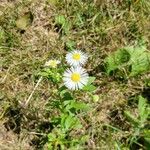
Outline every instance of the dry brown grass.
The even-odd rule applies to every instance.
[[[76,0],[59,3],[55,5],[44,0],[12,1],[0,0],[0,27],[2,26],[6,32],[13,34],[0,45],[1,54],[0,75],[0,86],[1,92],[0,99],[1,123],[6,125],[9,130],[7,131],[3,125],[0,128],[0,149],[4,150],[31,149],[35,146],[30,146],[31,141],[35,139],[40,139],[37,135],[39,126],[49,121],[49,117],[45,111],[48,100],[55,98],[55,94],[51,91],[56,89],[49,81],[43,80],[34,94],[29,104],[28,108],[23,109],[21,104],[25,102],[32,91],[39,78],[38,73],[43,66],[46,60],[53,57],[62,58],[66,52],[65,45],[67,40],[73,40],[76,44],[76,48],[85,50],[90,54],[89,62],[86,67],[89,71],[90,74],[97,77],[95,84],[98,86],[96,93],[100,96],[100,101],[94,105],[86,94],[79,97],[88,102],[92,105],[93,109],[86,117],[81,117],[81,119],[85,125],[81,132],[88,133],[91,137],[88,143],[89,147],[94,148],[99,147],[102,149],[113,149],[113,139],[119,140],[125,136],[121,133],[116,134],[108,130],[104,130],[103,125],[110,124],[119,127],[123,130],[129,129],[130,134],[130,127],[122,114],[124,109],[132,109],[128,103],[129,98],[136,95],[141,94],[145,86],[145,78],[149,79],[149,74],[145,74],[141,77],[133,78],[126,81],[122,81],[117,78],[105,76],[106,75],[101,68],[105,57],[118,48],[133,44],[139,39],[144,37],[146,40],[148,49],[150,49],[150,37],[149,28],[150,19],[148,11],[150,12],[148,7],[149,3],[148,1],[146,6],[140,1],[135,1],[131,6],[122,1],[108,1],[104,3],[100,1],[96,0],[92,3],[92,7],[87,5],[89,2],[82,2],[80,5]],[[54,21],[55,16],[59,14],[64,14],[72,25],[70,33],[61,37],[61,33],[57,32],[57,28]],[[15,20],[19,17],[23,15],[30,10],[34,17],[32,24],[27,29],[22,35],[14,24]],[[85,18],[83,27],[78,26],[76,27],[75,21],[77,13],[81,13]],[[52,129],[46,128],[40,132],[48,133]],[[9,46],[7,42],[12,42],[13,44]]]

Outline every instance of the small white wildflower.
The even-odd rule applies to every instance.
[[[86,54],[79,50],[75,50],[70,52],[66,55],[66,59],[67,63],[71,65],[71,66],[75,66],[84,65],[86,62],[88,58],[87,54]]]
[[[58,67],[57,66],[60,62],[60,61],[53,59],[54,60],[50,60],[46,62],[44,66],[54,68]]]
[[[86,70],[79,66],[75,68],[73,67],[71,68],[66,70],[64,73],[63,78],[64,84],[68,89],[72,90],[76,90],[81,89],[87,84],[89,76],[88,75],[86,71]]]

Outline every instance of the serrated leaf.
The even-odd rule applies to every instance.
[[[134,61],[146,51],[146,47],[144,46],[137,46],[135,47],[131,46],[129,47],[125,47],[126,51],[128,51],[129,55],[130,53],[131,59],[129,60]]]
[[[19,29],[24,30],[26,30],[29,25],[31,25],[31,24],[33,20],[33,16],[31,12],[29,12],[27,13],[21,17],[16,20],[16,25]]]
[[[139,121],[136,117],[135,119],[135,115],[134,117],[129,111],[124,111],[124,114],[131,123],[136,127],[138,127],[139,123]]]
[[[129,63],[131,66],[131,71],[130,76],[135,76],[142,73],[147,71],[150,70],[150,52],[149,54],[146,50],[146,46],[144,45],[140,46],[132,47],[134,46],[128,47],[126,47],[126,49],[130,54],[131,57]]]
[[[105,59],[106,67],[106,72],[109,74],[113,71],[117,69],[123,64],[129,61],[130,57],[130,55],[127,50],[123,49],[120,49],[110,55]]]
[[[130,76],[134,76],[140,74],[149,70],[150,70],[150,54],[149,54],[145,52],[146,53],[144,53],[140,56],[133,62],[132,63],[131,72]]]

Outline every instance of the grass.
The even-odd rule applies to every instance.
[[[142,59],[146,61],[145,57],[149,55],[150,46],[149,42],[150,38],[149,28],[150,20],[150,2],[145,0],[109,1],[105,2],[97,0],[69,0],[65,1],[53,0],[17,0],[11,1],[3,0],[0,3],[0,87],[0,125],[0,149],[4,150],[9,149],[67,149],[117,149],[132,150],[141,149],[148,150],[150,146],[149,134],[150,130],[150,120],[149,116],[141,123],[135,124],[135,118],[139,119],[139,110],[144,112],[145,115],[149,107],[150,94],[150,76],[148,68],[144,69],[144,72],[138,71],[138,75],[130,76],[131,70],[133,66],[133,62],[121,62],[114,64],[116,69],[110,68],[111,72],[107,71],[106,61],[108,57],[113,58],[116,51],[132,46],[144,45],[146,50]],[[93,83],[97,90],[91,92],[85,91],[69,92],[67,93],[58,88],[58,84],[54,84],[49,77],[44,76],[26,107],[24,105],[29,96],[40,78],[40,74],[46,61],[53,58],[61,59],[65,65],[64,55],[75,48],[88,52],[89,57],[88,62],[85,67],[88,71],[89,75],[96,77]],[[67,104],[67,107],[62,106],[69,96],[78,101]],[[139,109],[139,98],[140,94],[144,98],[146,102],[142,104],[141,108]],[[69,111],[75,110],[73,116],[66,116],[66,112],[69,106]],[[66,125],[64,122],[58,123],[61,118],[70,122]],[[86,111],[81,109],[87,108],[85,104],[90,106]],[[58,107],[64,107],[60,110]],[[115,62],[111,62],[110,65],[110,66]],[[117,55],[115,58],[121,57]],[[65,128],[65,132],[61,131]]]

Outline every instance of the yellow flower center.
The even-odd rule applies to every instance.
[[[76,82],[80,81],[80,77],[81,78],[79,73],[73,73],[71,76],[71,80],[74,82]]]
[[[76,61],[80,60],[81,56],[79,53],[75,53],[74,55],[73,53],[73,59],[78,60]]]

